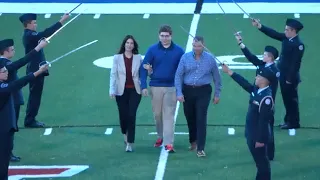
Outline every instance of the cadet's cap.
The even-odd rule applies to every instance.
[[[1,70],[4,66],[5,68],[5,64],[6,65],[4,60],[0,60],[0,68]]]
[[[14,43],[13,39],[3,39],[5,40],[1,40],[0,43],[0,51],[2,51],[9,47],[13,46],[14,44]]]
[[[304,28],[302,27],[304,27],[302,23],[295,19],[290,19],[290,18],[286,20],[286,25],[291,27],[295,29],[296,29],[297,33],[298,32]]]
[[[20,22],[23,23],[27,21],[34,20],[38,19],[37,18],[37,15],[32,13],[26,13],[28,14],[24,14],[19,17]]]
[[[262,69],[258,72],[258,76],[259,75],[265,78],[270,82],[274,81],[275,80],[276,80],[279,75],[279,72],[276,73],[272,71],[268,68],[264,68]]]
[[[272,54],[275,60],[276,58],[277,60],[279,53],[278,51],[275,47],[271,46],[266,46],[264,51]]]

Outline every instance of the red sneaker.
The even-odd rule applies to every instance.
[[[162,145],[163,141],[164,140],[160,138],[159,137],[154,145],[154,147],[160,147]]]
[[[172,145],[170,144],[165,146],[165,150],[170,153],[174,153],[175,151]]]

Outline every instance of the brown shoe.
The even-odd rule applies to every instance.
[[[194,142],[190,144],[189,150],[192,151],[196,150],[197,149],[197,145],[196,142]]]

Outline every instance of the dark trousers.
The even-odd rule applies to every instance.
[[[267,149],[269,160],[273,160],[274,159],[275,149],[274,131],[274,117],[270,122],[270,140],[268,144]]]
[[[286,111],[285,120],[284,118],[285,123],[286,123],[293,126],[300,125],[299,103],[298,94],[298,85],[297,83],[287,84],[285,80],[281,80],[280,83],[281,92],[283,101]]]
[[[16,118],[17,127],[18,127],[18,123],[20,112],[20,105],[16,105],[14,106],[15,110]],[[13,155],[13,151],[12,153],[14,146],[14,133],[15,135],[14,131],[13,134],[11,138],[13,139],[11,139],[12,143],[12,147],[10,151],[10,156]]]
[[[0,135],[0,179],[3,180],[7,180],[8,178],[8,170],[10,159],[10,151],[12,147],[12,139],[13,133],[11,132],[1,132]]]
[[[42,94],[44,83],[44,76],[40,76],[36,78],[31,82],[29,84],[29,97],[27,105],[25,121],[24,124],[27,125],[28,125],[34,122],[37,115],[40,107]]]
[[[136,92],[135,88],[125,88],[122,96],[116,96],[116,100],[118,108],[120,120],[120,125],[122,134],[127,134],[127,137],[128,143],[134,143],[135,139],[136,116],[137,110],[141,100],[141,95]]]
[[[270,163],[267,154],[267,146],[265,145],[264,147],[256,148],[255,147],[255,143],[257,142],[247,139],[247,144],[251,154],[255,162],[257,169],[256,180],[270,180],[271,178],[271,172]]]
[[[204,150],[205,146],[206,139],[207,119],[207,113],[211,98],[212,89],[211,85],[207,85],[195,87],[186,85],[184,85],[183,88],[183,93],[185,101],[183,104],[184,109],[184,113],[187,121],[189,132],[189,142],[191,143],[196,142],[197,144],[197,150],[200,151]]]

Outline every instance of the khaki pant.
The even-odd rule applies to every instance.
[[[151,90],[152,106],[154,117],[156,124],[157,133],[159,138],[163,138],[163,143],[164,145],[173,144],[174,140],[175,122],[175,112],[177,103],[176,96],[176,91],[175,87],[150,87]]]

